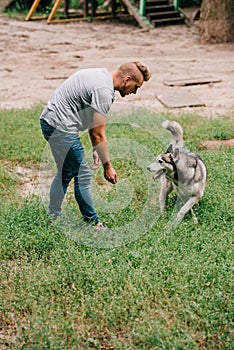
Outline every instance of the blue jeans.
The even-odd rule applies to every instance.
[[[50,190],[49,215],[57,216],[61,216],[61,206],[69,184],[72,179],[74,179],[74,190],[75,198],[79,207],[80,211],[86,222],[92,222],[96,223],[99,221],[98,216],[94,209],[91,188],[91,170],[85,158],[83,146],[77,134],[70,134],[59,131],[51,126],[45,120],[40,120],[42,132],[49,144],[55,161],[57,166],[57,173],[52,182]]]

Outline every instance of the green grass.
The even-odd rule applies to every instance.
[[[0,143],[1,155],[1,159],[8,160],[15,162],[31,162],[36,163],[41,161],[41,156],[43,149],[45,146],[44,140],[41,134],[40,128],[39,117],[41,113],[42,109],[40,105],[32,110],[27,109],[25,110],[0,110],[0,117],[1,139]]]
[[[97,203],[103,201],[99,209],[101,217],[107,221],[113,235],[120,235],[112,242],[107,232],[94,235],[87,232],[85,227],[75,225],[70,233],[70,222],[62,222],[63,226],[49,224],[46,218],[46,207],[39,197],[35,196],[24,199],[20,197],[18,179],[14,172],[15,164],[35,166],[42,161],[46,143],[41,135],[38,119],[41,110],[40,106],[32,110],[14,111],[1,111],[1,170],[0,257],[1,261],[0,344],[0,349],[53,349],[57,350],[84,349],[117,349],[121,350],[164,349],[231,349],[233,345],[233,191],[233,150],[221,148],[217,150],[199,150],[200,140],[233,137],[233,120],[227,117],[211,120],[196,116],[181,116],[179,120],[184,129],[186,146],[195,151],[205,160],[208,171],[208,181],[205,195],[196,209],[199,225],[194,225],[189,214],[177,228],[170,228],[170,219],[176,196],[171,196],[166,213],[161,217],[157,216],[157,203],[152,204],[156,219],[148,229],[147,222],[141,225],[145,204],[151,209],[151,202],[147,202],[152,190],[157,197],[158,184],[151,181],[151,174],[144,171],[144,166],[152,157],[165,149],[168,135],[162,132],[159,121],[166,119],[147,111],[138,111],[126,117],[111,116],[108,131],[110,150],[119,178],[120,185],[107,190],[101,169],[94,173],[94,191]],[[67,217],[71,216],[71,221],[82,221],[70,192],[67,203]],[[121,237],[121,231],[139,219],[138,234],[126,231]],[[90,145],[86,132],[81,137],[90,162]],[[119,211],[112,210],[118,203]],[[75,239],[75,229],[79,237]],[[133,121],[140,126],[132,125]],[[124,234],[128,237],[125,243]]]

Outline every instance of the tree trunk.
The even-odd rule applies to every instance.
[[[200,39],[201,43],[219,43],[234,42],[234,0],[203,0],[202,2],[200,16],[199,27],[199,31]]]

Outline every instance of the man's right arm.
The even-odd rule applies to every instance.
[[[93,125],[92,129],[89,129],[89,133],[92,144],[100,159],[103,165],[104,169],[104,176],[106,180],[114,184],[117,183],[117,177],[116,172],[111,163],[110,160],[106,135],[106,118],[99,113],[94,111]]]

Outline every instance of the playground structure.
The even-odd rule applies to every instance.
[[[69,0],[64,0],[64,13],[66,18],[55,19],[56,14],[62,4],[62,0],[55,0],[54,4],[50,13],[47,19],[48,24],[61,22],[82,21],[92,18],[107,18],[116,17],[118,13],[116,0],[110,0],[111,11],[107,12],[97,12],[98,5],[96,0],[84,0],[83,5],[83,11],[76,15],[74,13],[70,15],[69,8]],[[142,28],[148,28],[148,27],[141,17],[137,12],[129,1],[130,0],[121,0],[121,4],[122,4],[125,10],[120,10],[121,15],[131,14]],[[27,21],[35,19],[42,19],[46,17],[42,16],[33,16],[41,0],[35,0],[32,5],[25,19]]]
[[[48,24],[61,22],[82,21],[92,18],[100,19],[105,18],[112,18],[120,15],[124,16],[129,15],[133,17],[141,28],[146,29],[160,25],[185,23],[188,19],[179,5],[184,2],[190,3],[192,2],[196,3],[200,0],[135,0],[135,3],[130,0],[121,0],[117,3],[118,0],[109,0],[109,3],[111,10],[104,12],[98,10],[98,4],[97,0],[82,0],[83,8],[78,14],[73,11],[73,14],[69,9],[69,0],[55,0],[52,8],[47,20]],[[41,0],[34,0],[34,1],[24,21],[26,21],[45,18],[45,16],[39,16],[35,17],[34,14]],[[63,3],[64,9],[63,11],[65,18],[56,19],[56,15]]]

